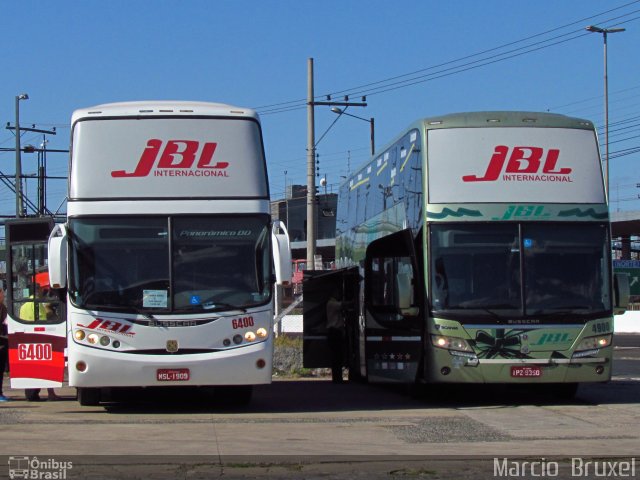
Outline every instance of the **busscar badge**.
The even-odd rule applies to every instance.
[[[167,352],[172,353],[173,353],[177,352],[179,348],[178,345],[178,341],[176,340],[167,340],[166,344],[166,348]]]

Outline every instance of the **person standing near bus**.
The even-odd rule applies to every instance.
[[[39,281],[35,283],[36,289],[35,295],[31,296],[32,300],[23,304],[20,309],[20,319],[28,321],[45,321],[51,318],[55,313],[49,304],[38,302],[37,307],[36,306],[35,298],[40,298],[44,296],[44,288]],[[28,401],[40,401],[41,399],[39,395],[41,389],[37,388],[38,389],[25,389],[25,396]],[[47,388],[47,400],[52,401],[56,401],[61,399],[55,392],[53,388]],[[48,287],[48,273],[44,278]],[[36,307],[37,309],[37,316],[36,313]]]
[[[0,288],[0,402],[8,402],[10,399],[4,396],[2,387],[6,368],[8,361],[8,346],[7,316],[8,312],[5,303],[5,293],[3,288]]]
[[[335,287],[326,303],[326,320],[328,344],[331,356],[332,383],[343,383],[343,342],[345,327],[342,297],[340,289]]]

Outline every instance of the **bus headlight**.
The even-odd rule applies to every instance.
[[[91,344],[97,344],[99,340],[99,335],[95,333],[91,333],[86,337],[88,342]]]
[[[256,332],[256,334],[259,338],[263,338],[267,337],[268,333],[267,329],[261,327]]]
[[[79,341],[85,340],[84,339],[86,335],[84,331],[82,330],[76,330],[74,333],[74,338]]]
[[[256,337],[256,335],[255,333],[251,331],[247,331],[244,336],[245,338],[248,342],[252,342],[255,341]]]
[[[607,335],[603,335],[584,338],[579,344],[576,349],[576,352],[588,350],[595,350],[607,347],[611,345],[612,339],[612,333]]]
[[[461,338],[438,335],[431,335],[432,345],[438,348],[457,351],[473,353],[473,350],[469,344],[466,340]]]

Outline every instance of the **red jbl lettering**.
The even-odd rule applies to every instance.
[[[111,320],[106,320],[97,318],[88,325],[77,324],[79,327],[88,329],[93,330],[98,330],[107,331],[119,334],[134,335],[136,334],[128,331],[131,329],[131,325],[123,324],[123,323]]]
[[[462,177],[464,182],[495,181],[498,179],[504,168],[504,173],[513,174],[534,174],[539,173],[561,175],[569,175],[573,169],[567,167],[556,169],[559,157],[560,150],[556,149],[548,149],[543,164],[542,161],[545,150],[539,147],[531,147],[519,146],[512,149],[508,146],[500,145],[495,147],[494,151],[484,176],[480,177],[476,175],[466,175]],[[510,149],[512,153],[508,156]],[[542,165],[542,172],[539,171]]]
[[[130,172],[123,170],[112,171],[111,176],[115,178],[128,177],[146,177],[151,172],[156,161],[158,169],[173,169],[178,170],[191,169],[197,160],[196,169],[224,169],[228,167],[229,162],[218,162],[212,166],[213,157],[217,147],[217,142],[205,142],[200,149],[200,142],[191,140],[170,140],[165,143],[158,139],[149,139],[135,169]]]

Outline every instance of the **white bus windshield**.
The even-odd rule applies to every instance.
[[[431,308],[436,313],[453,317],[488,316],[492,318],[547,317],[570,315],[585,316],[600,315],[611,311],[607,226],[603,224],[437,224],[430,227]]]
[[[265,215],[220,216],[125,217],[76,218],[69,221],[71,244],[69,283],[69,297],[76,306],[91,309],[151,313],[220,311],[266,304],[271,298],[271,273],[269,217]]]

